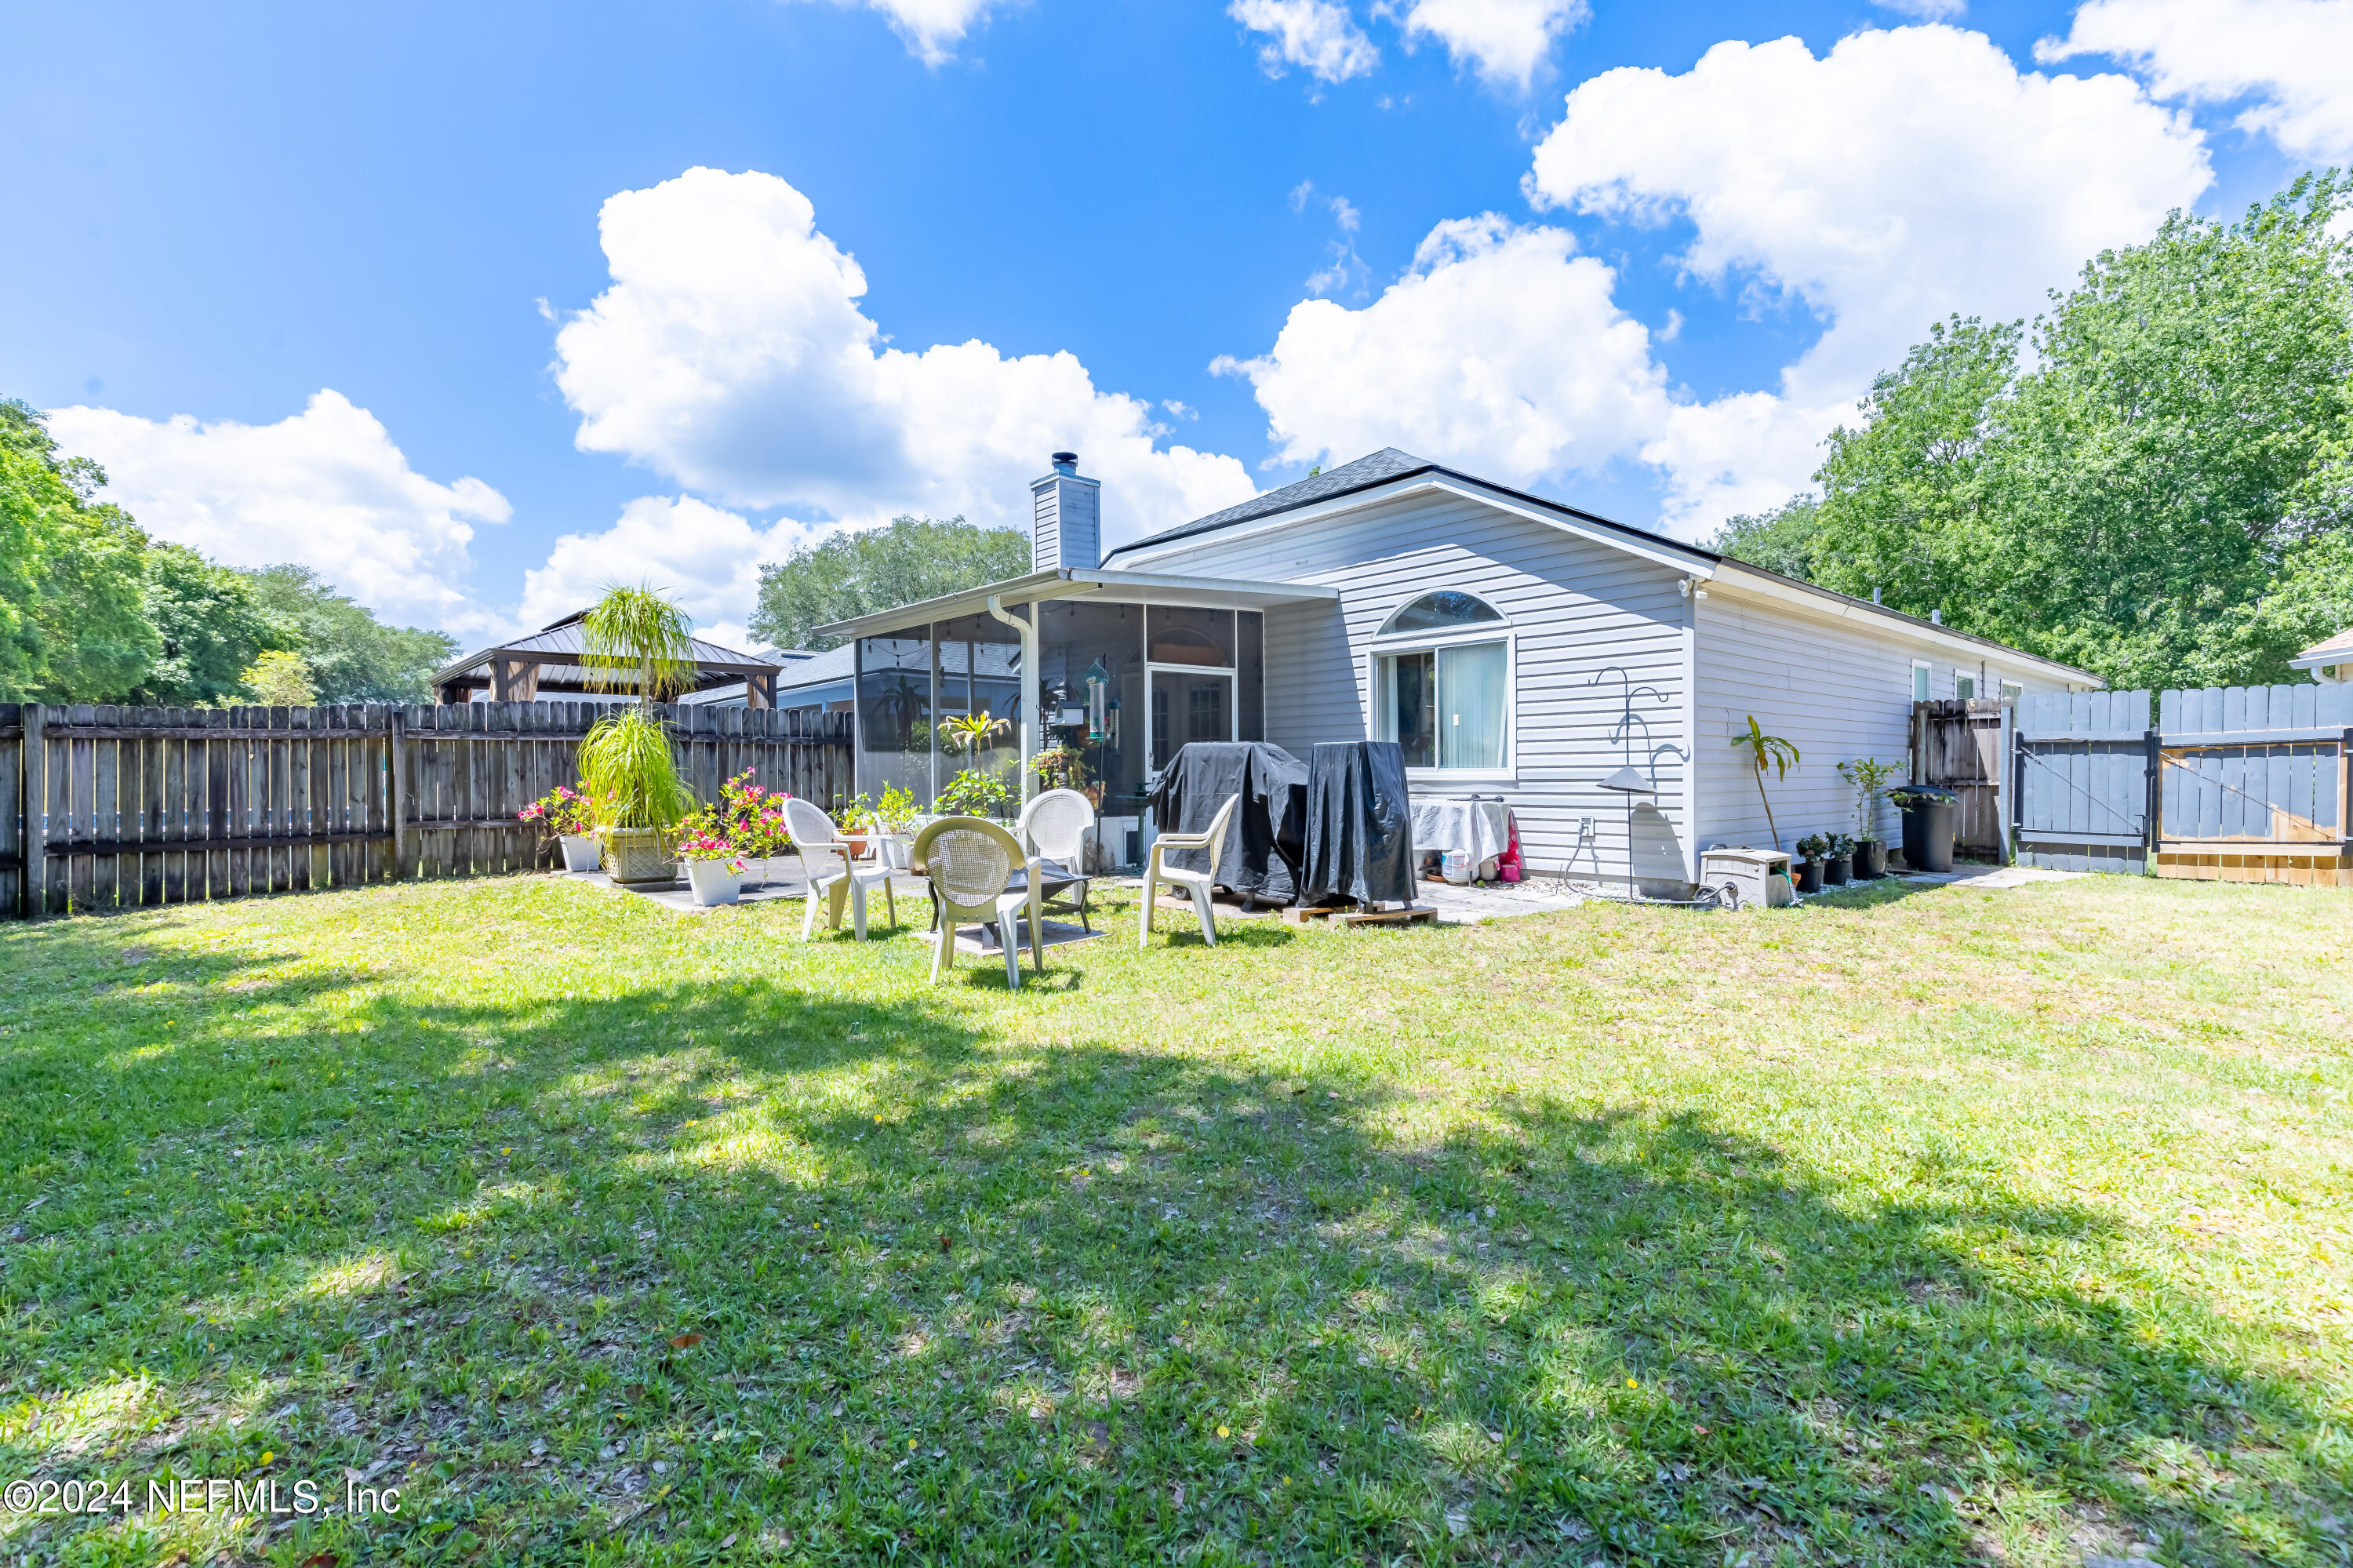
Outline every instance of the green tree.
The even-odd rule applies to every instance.
[[[882,528],[842,532],[793,552],[785,562],[762,565],[758,607],[751,621],[751,630],[777,648],[828,648],[839,640],[814,636],[814,627],[1026,574],[1030,567],[1030,540],[1018,529],[983,529],[958,517],[944,521],[902,515]]]
[[[311,568],[287,563],[244,574],[251,585],[257,607],[279,627],[279,645],[301,652],[322,703],[431,702],[430,676],[459,652],[455,641],[440,631],[385,625],[366,608],[339,594]]]
[[[52,702],[113,702],[132,694],[162,652],[161,639],[145,617],[145,535],[120,508],[90,499],[106,482],[103,471],[85,458],[61,461],[39,413],[19,400],[0,401],[0,699]]]
[[[273,706],[309,706],[317,703],[318,695],[308,667],[301,656],[290,651],[276,650],[262,652],[250,668],[242,673],[242,684],[251,692],[254,703]]]
[[[1884,603],[2094,671],[2116,686],[2242,684],[2295,680],[2287,657],[2353,620],[2353,248],[2342,222],[2353,188],[2337,175],[2306,177],[2232,225],[2175,213],[2147,245],[2102,253],[2032,328],[1954,318],[1873,386],[1858,425],[1832,432],[1818,499],[1728,525],[1720,541],[1731,553]]]
[[[255,700],[242,675],[266,650],[284,646],[285,635],[259,608],[252,584],[243,573],[214,564],[185,546],[151,545],[145,558],[144,614],[161,640],[161,652],[132,695],[135,701],[164,705],[212,706]]]
[[[1815,576],[1814,545],[1820,530],[1819,502],[1813,496],[1800,495],[1770,512],[1735,516],[1723,524],[1711,545],[1716,551],[1783,576],[1810,580]]]

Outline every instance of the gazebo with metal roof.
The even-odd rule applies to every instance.
[[[487,690],[492,701],[536,701],[553,694],[613,695],[608,676],[585,665],[585,609],[532,634],[464,656],[437,673],[434,678],[442,704],[470,703],[475,692]],[[696,673],[688,692],[701,692],[743,683],[750,708],[773,708],[779,663],[698,639],[690,640]]]

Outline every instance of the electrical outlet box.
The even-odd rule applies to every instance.
[[[1578,832],[1581,838],[1591,837],[1594,832],[1594,819],[1588,816],[1578,819]]]

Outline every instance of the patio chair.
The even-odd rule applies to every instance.
[[[1228,797],[1205,832],[1187,834],[1160,834],[1153,842],[1144,878],[1142,910],[1139,924],[1139,951],[1148,945],[1157,885],[1165,884],[1186,892],[1195,904],[1206,944],[1216,946],[1211,891],[1224,839],[1242,796],[1238,792]],[[1208,861],[1204,871],[1195,872],[1168,867],[1163,862],[1166,851],[1207,850]]]
[[[940,918],[932,974],[934,984],[952,965],[959,926],[976,923],[997,927],[1010,990],[1020,988],[1018,920],[1027,913],[1033,961],[1039,973],[1043,971],[1039,885],[1041,861],[1025,856],[1018,841],[1000,824],[972,817],[946,817],[931,823],[918,834],[910,854],[913,867],[929,878],[939,904]],[[1027,872],[1023,888],[1007,889],[1016,866]]]
[[[895,902],[890,884],[891,869],[879,862],[862,862],[850,845],[843,842],[832,819],[810,801],[796,798],[786,801],[786,826],[809,880],[803,933],[805,941],[814,934],[821,897],[826,906],[828,929],[839,930],[845,900],[851,908],[855,936],[861,940],[867,937],[867,889],[879,885],[885,894],[886,906],[892,924],[896,925]],[[820,863],[830,864],[831,857],[839,857],[840,871],[820,871]]]
[[[1094,809],[1082,793],[1068,789],[1055,789],[1039,793],[1023,810],[1016,832],[1029,850],[1044,861],[1048,874],[1078,878],[1069,888],[1057,892],[1057,898],[1067,895],[1085,931],[1092,931],[1088,916],[1089,882],[1085,877],[1085,836],[1096,821]]]

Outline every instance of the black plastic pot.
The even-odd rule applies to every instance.
[[[1907,867],[1915,871],[1926,873],[1949,873],[1953,866],[1954,824],[1957,798],[1951,790],[1916,786],[1891,793],[1891,798],[1904,814],[1903,850]]]
[[[1853,855],[1852,875],[1858,880],[1876,879],[1885,874],[1885,845],[1883,840],[1862,840],[1857,842]]]
[[[1852,860],[1850,856],[1833,856],[1827,861],[1822,879],[1830,885],[1846,885],[1852,879]]]
[[[1801,894],[1815,894],[1822,890],[1824,868],[1822,862],[1807,860],[1797,863],[1793,869],[1798,892]]]

